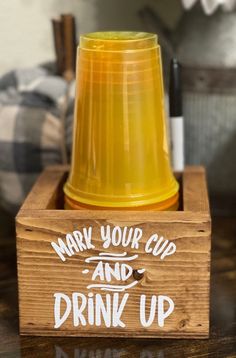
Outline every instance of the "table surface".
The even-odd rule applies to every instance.
[[[0,357],[25,357],[85,358],[101,358],[138,357],[142,358],[195,357],[236,357],[236,218],[230,217],[213,218],[213,223],[211,294],[211,327],[209,340],[184,340],[162,339],[138,339],[84,338],[20,337],[18,333],[18,318],[15,243],[13,231],[13,224],[7,227],[5,217],[1,216],[0,223]]]

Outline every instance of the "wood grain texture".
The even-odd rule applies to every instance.
[[[75,337],[23,336],[19,337],[18,320],[19,315],[17,302],[18,298],[17,289],[14,226],[4,213],[0,212],[0,332],[0,356],[6,358],[25,358],[40,357],[71,358],[80,357],[119,358],[143,358],[172,357],[176,358],[191,357],[218,358],[235,357],[236,349],[236,307],[235,303],[236,291],[236,217],[213,217],[211,280],[211,308],[210,339],[175,339],[125,338],[120,339],[108,337],[99,338],[95,337]]]
[[[72,211],[58,210],[56,206],[58,194],[61,190],[66,168],[62,170],[47,170],[36,184],[17,217],[17,250],[19,293],[20,325],[20,332],[25,335],[110,336],[196,338],[207,338],[209,330],[209,310],[210,246],[211,224],[208,209],[208,199],[203,197],[206,193],[203,171],[196,168],[189,168],[183,175],[183,191],[184,211],[174,212],[134,212],[104,211]],[[74,292],[89,293],[87,287],[91,282],[91,269],[95,268],[94,263],[85,263],[85,259],[89,256],[96,256],[102,252],[121,253],[121,247],[104,249],[100,237],[100,225],[141,228],[143,233],[139,248],[135,250],[128,248],[124,249],[128,255],[138,254],[138,258],[132,264],[133,269],[146,269],[144,276],[136,286],[127,291],[130,294],[124,312],[126,328],[122,328],[89,326],[74,327],[71,314],[63,325],[58,329],[54,329],[54,292],[63,292],[69,296]],[[151,295],[166,295],[172,298],[176,306],[173,312],[167,319],[163,328],[159,327],[155,321],[148,329],[139,325],[139,300],[141,294],[146,294],[148,302],[147,307],[148,311]],[[89,226],[93,227],[93,239],[94,249],[88,251],[78,252],[63,263],[50,245],[52,241],[56,242],[59,237],[65,240],[66,234]],[[144,251],[145,244],[150,235],[156,233],[176,244],[177,250],[175,254],[167,257],[163,260]],[[84,269],[90,269],[88,276],[81,273]],[[106,295],[96,288],[91,292]],[[130,277],[125,284],[130,284],[134,278]],[[193,183],[198,185],[197,192]],[[42,196],[40,201],[37,196]]]
[[[217,68],[201,67],[197,67],[183,66],[182,71],[183,92],[191,92],[203,94],[203,93],[208,94],[235,94],[236,90],[236,74],[234,68]]]
[[[209,213],[209,204],[207,187],[205,171],[203,167],[194,166],[190,167],[187,167],[183,174],[183,191],[184,211],[190,211],[197,212],[195,211],[205,212]]]

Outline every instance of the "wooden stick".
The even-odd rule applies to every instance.
[[[52,19],[52,23],[54,40],[54,45],[56,56],[56,62],[57,74],[62,75],[62,74],[64,70],[64,48],[63,44],[62,27],[62,23],[60,19]]]
[[[62,21],[63,33],[63,41],[65,53],[64,64],[64,71],[63,76],[64,76],[66,80],[71,81],[75,76],[75,72],[76,50],[76,33],[75,18],[70,14],[63,14],[61,17]]]

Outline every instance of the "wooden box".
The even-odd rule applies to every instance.
[[[211,224],[204,168],[200,167],[189,167],[177,177],[181,184],[181,209],[176,212],[84,210],[79,211],[63,210],[63,194],[62,187],[67,175],[67,168],[60,166],[48,168],[40,177],[29,194],[16,219],[20,325],[20,333],[24,335],[149,337],[196,338],[207,338],[209,333],[209,294],[210,272]]]

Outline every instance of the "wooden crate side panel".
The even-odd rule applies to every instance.
[[[56,165],[55,170],[53,166],[43,171],[43,172],[39,177],[25,200],[22,206],[18,215],[20,215],[22,211],[27,210],[43,210],[48,209],[55,208],[57,202],[58,196],[58,190],[62,191],[62,186],[65,180],[67,174],[66,167],[62,166],[61,168]]]
[[[59,220],[54,218],[43,219],[18,217],[17,228],[17,245],[20,315],[20,330],[22,334],[86,336],[109,336],[152,337],[174,337],[207,338],[209,329],[209,290],[210,238],[210,223],[206,221],[192,223],[177,221],[172,223],[129,219],[123,221],[116,218],[111,219],[79,218]],[[54,296],[55,292],[61,292],[72,298],[72,292],[80,292],[86,295],[90,292],[100,294],[105,300],[105,295],[112,292],[102,291],[98,288],[87,289],[91,283],[100,283],[99,279],[92,282],[91,278],[97,262],[86,263],[85,259],[92,256],[98,256],[100,252],[109,253],[125,253],[129,256],[139,255],[132,263],[132,269],[145,269],[144,277],[133,287],[119,294],[120,300],[126,292],[129,296],[122,315],[122,319],[125,323],[126,327],[105,327],[104,323],[99,327],[92,325],[74,327],[73,322],[72,311],[60,328],[54,329]],[[50,242],[56,242],[59,237],[65,241],[66,234],[92,226],[92,242],[95,248],[76,253],[62,262],[52,247]],[[165,325],[161,328],[157,323],[157,312],[153,323],[147,329],[140,324],[140,298],[142,294],[146,294],[146,312],[148,317],[152,295],[158,296],[163,295],[170,297],[173,301],[175,306],[174,311],[165,321]],[[104,249],[100,234],[101,226],[110,225],[111,229],[118,225],[121,228],[142,228],[142,236],[139,247],[135,249],[128,247],[109,247]],[[158,234],[176,245],[176,252],[162,260],[157,256],[145,253],[145,245],[152,234]],[[124,284],[131,284],[134,280],[133,275]],[[90,271],[86,275],[81,272],[86,269]],[[115,279],[110,284],[118,284]]]
[[[53,166],[48,168],[40,175],[24,203],[19,214],[25,210],[37,210],[56,209],[56,207],[58,196],[63,196],[62,187],[68,172],[68,166]],[[183,201],[184,211],[203,212],[209,212],[209,206],[207,188],[206,184],[205,169],[200,166],[190,166],[185,168],[184,172],[177,175],[182,176],[183,182]],[[88,212],[88,209],[83,211]]]
[[[183,173],[183,211],[201,212],[205,212],[209,213],[210,211],[209,206],[208,193],[206,181],[206,175],[204,167],[198,166],[190,166],[186,167]]]

